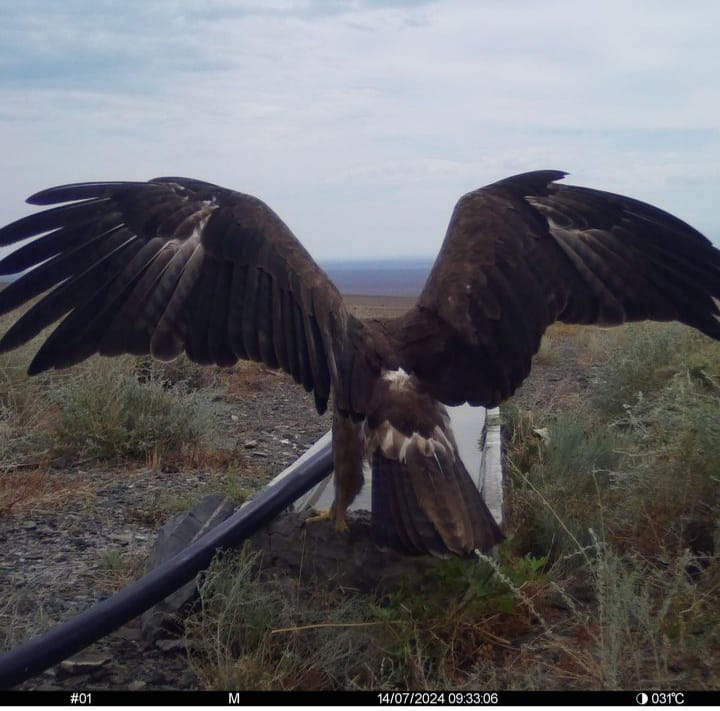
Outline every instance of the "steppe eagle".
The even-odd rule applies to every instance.
[[[454,209],[442,247],[416,305],[401,317],[361,320],[348,313],[340,293],[280,218],[258,198],[197,180],[167,176],[146,182],[92,182],[50,188],[28,198],[31,205],[61,205],[32,214],[0,229],[0,246],[37,237],[0,261],[0,274],[28,271],[0,293],[0,314],[44,294],[0,340],[0,353],[18,347],[64,316],[30,363],[29,373],[71,366],[93,355],[148,354],[165,361],[185,352],[196,363],[229,366],[245,358],[284,370],[313,394],[318,412],[324,412],[332,392],[336,499],[329,514],[338,529],[344,529],[346,510],[362,486],[362,460],[372,458],[377,508],[373,513],[378,539],[415,553],[462,554],[489,548],[503,537],[460,460],[444,406],[465,403],[493,407],[510,396],[527,376],[544,331],[553,322],[612,325],[643,319],[678,320],[720,340],[720,252],[698,231],[660,209],[620,195],[556,183],[565,172],[537,171],[510,177],[464,195]]]

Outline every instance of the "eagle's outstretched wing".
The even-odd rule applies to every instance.
[[[614,325],[636,320],[678,320],[720,340],[720,313],[715,299],[720,298],[720,252],[699,232],[666,212],[636,200],[605,192],[555,183],[566,174],[558,171],[538,171],[508,178],[463,196],[455,207],[444,242],[416,307],[401,318],[380,324],[393,340],[402,368],[415,374],[429,393],[446,404],[470,403],[492,407],[511,395],[527,375],[545,329],[556,320],[568,323]]]
[[[279,217],[259,199],[199,181],[182,178],[162,178],[145,182],[87,183],[50,188],[31,197],[28,202],[39,205],[69,203],[28,216],[0,229],[0,245],[10,245],[27,238],[43,235],[0,260],[0,275],[29,270],[0,293],[0,315],[50,290],[10,328],[0,343],[0,353],[17,347],[57,320],[66,317],[45,342],[30,365],[29,373],[72,365],[97,352],[107,355],[150,353],[161,359],[170,359],[184,351],[199,364],[232,365],[240,358],[257,360],[285,370],[314,395],[318,409],[324,412],[332,385],[337,385],[339,363],[347,337],[348,317],[338,291]]]

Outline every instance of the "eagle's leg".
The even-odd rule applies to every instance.
[[[340,532],[349,530],[346,518],[347,509],[360,491],[364,482],[363,466],[364,450],[364,441],[362,433],[362,422],[355,422],[349,417],[335,411],[333,419],[332,438],[334,469],[335,498],[329,510],[316,511],[316,515],[306,519],[306,523],[327,520],[334,521],[335,529]]]
[[[343,531],[348,529],[346,518],[347,509],[360,491],[364,483],[363,464],[365,449],[362,422],[354,422],[352,418],[335,411],[333,419],[332,438],[333,449],[335,496],[333,504],[330,511],[334,518],[336,530]]]

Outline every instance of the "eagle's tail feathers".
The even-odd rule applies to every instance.
[[[410,554],[423,554],[429,552],[438,556],[447,556],[448,552],[441,538],[421,508],[407,473],[407,468],[403,463],[387,457],[378,449],[373,456],[372,465],[372,517],[375,542],[382,547],[397,549]]]
[[[443,558],[450,554],[471,555],[475,549],[487,551],[505,538],[460,459],[429,457],[410,451],[405,461],[388,458],[378,448],[373,457],[372,505],[373,527],[377,545],[399,549],[410,554],[432,554]]]

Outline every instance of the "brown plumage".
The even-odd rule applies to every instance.
[[[465,553],[490,547],[502,537],[460,460],[444,406],[466,402],[492,407],[511,395],[527,375],[544,330],[553,322],[612,325],[639,319],[678,320],[720,340],[719,310],[715,301],[720,295],[720,252],[693,228],[659,209],[623,196],[557,183],[563,172],[539,171],[508,178],[465,195],[455,207],[442,248],[416,306],[400,318],[361,321],[347,312],[339,292],[278,216],[256,198],[196,180],[166,177],[143,183],[88,183],[50,188],[28,199],[34,205],[62,204],[0,228],[0,245],[38,237],[1,260],[0,274],[30,270],[0,293],[0,313],[5,313],[51,289],[3,336],[0,352],[17,347],[63,317],[30,364],[29,373],[70,366],[94,354],[148,353],[167,361],[185,351],[194,362],[227,366],[245,358],[283,369],[314,395],[318,411],[323,412],[333,391],[336,501],[332,514],[339,528],[345,524],[345,510],[358,491],[361,459],[366,456],[374,462],[374,518],[379,540],[414,552]]]

